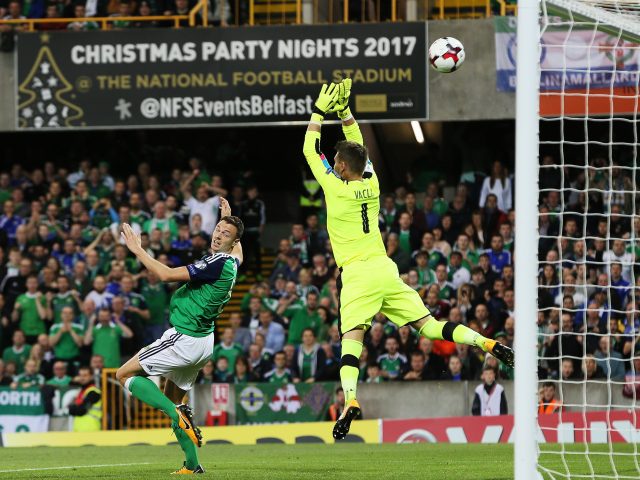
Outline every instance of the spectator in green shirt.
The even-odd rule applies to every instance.
[[[133,332],[118,318],[114,318],[108,308],[101,308],[90,324],[85,334],[84,340],[84,344],[88,346],[92,345],[92,354],[102,356],[104,360],[104,368],[116,368],[120,366],[121,362],[120,346],[121,342],[121,338],[133,338]]]
[[[318,336],[322,321],[318,312],[319,297],[317,292],[311,290],[307,295],[306,308],[297,309],[290,318],[288,338],[287,342],[297,346],[302,342],[302,334],[305,329],[310,328],[316,337]]]
[[[44,385],[45,381],[45,377],[38,372],[38,366],[35,360],[31,359],[26,361],[24,368],[24,372],[16,377],[14,381],[11,385],[12,388],[29,388]]]
[[[45,321],[47,317],[46,306],[46,301],[42,293],[38,291],[38,283],[37,276],[33,275],[29,275],[26,280],[26,284],[27,292],[18,296],[14,305],[13,320],[19,323],[19,328],[23,331],[27,338],[27,343],[32,344],[36,342],[39,334],[46,332]]]
[[[74,312],[72,307],[68,306],[62,309],[61,316],[61,323],[54,324],[51,328],[49,334],[49,339],[50,345],[54,348],[54,352],[56,359],[70,362],[78,359],[80,353],[80,349],[83,345],[83,337],[84,331],[82,326],[73,323],[74,317]]]
[[[54,294],[47,294],[47,313],[49,319],[53,319],[53,323],[61,323],[61,312],[64,307],[70,307],[73,309],[74,317],[80,313],[81,303],[80,293],[76,290],[70,290],[70,283],[68,278],[61,274],[57,279],[58,293]]]
[[[145,326],[145,343],[150,344],[156,339],[161,337],[165,329],[166,321],[170,298],[165,284],[159,281],[158,277],[151,272],[148,272],[147,280],[141,289],[141,293],[146,303],[147,308],[149,312],[149,317],[146,321]]]
[[[69,386],[72,379],[67,373],[67,364],[62,361],[56,361],[53,366],[53,377],[46,381],[46,384],[56,387],[64,387]]]
[[[227,358],[228,362],[227,374],[232,374],[237,358],[243,355],[243,350],[241,346],[234,343],[234,331],[230,328],[226,328],[223,333],[222,338],[222,342],[214,347],[212,359],[217,363],[217,360],[221,357]]]
[[[154,206],[154,216],[150,219],[144,222],[143,231],[150,235],[154,229],[160,229],[163,233],[163,238],[167,235],[169,236],[169,240],[172,241],[176,239],[178,235],[178,227],[175,219],[167,216],[167,211],[165,201],[157,201]]]
[[[29,357],[31,350],[31,346],[26,344],[26,338],[24,334],[21,330],[14,331],[12,340],[13,344],[11,347],[8,347],[4,350],[2,358],[5,363],[13,362],[16,366],[16,374],[22,373],[26,362]]]

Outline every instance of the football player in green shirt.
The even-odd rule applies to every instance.
[[[341,272],[337,282],[340,302],[340,332],[342,336],[342,353],[340,375],[346,399],[346,408],[334,426],[333,435],[335,439],[343,439],[348,433],[352,420],[360,415],[361,411],[356,396],[360,355],[362,351],[364,335],[376,313],[381,312],[398,326],[411,325],[423,336],[433,339],[441,339],[478,346],[508,364],[513,364],[513,350],[462,325],[436,320],[425,306],[419,294],[400,279],[396,264],[387,256],[378,225],[380,188],[378,178],[369,159],[359,127],[349,108],[351,79],[347,78],[338,84],[323,85],[315,104],[305,136],[303,152],[312,173],[323,189],[327,208],[327,227],[336,264]],[[333,167],[321,151],[321,129],[324,118],[330,112],[337,112],[346,140],[337,143]]]
[[[152,258],[141,245],[141,239],[128,224],[123,224],[123,237],[129,249],[147,269],[164,282],[185,282],[173,295],[170,305],[170,322],[172,326],[161,338],[144,348],[121,367],[116,374],[118,381],[138,399],[162,411],[171,418],[173,430],[186,456],[183,467],[174,473],[182,474],[203,473],[204,469],[199,464],[196,446],[200,446],[202,441],[200,431],[194,423],[191,410],[187,405],[177,404],[194,385],[198,372],[211,357],[214,345],[215,322],[230,298],[237,275],[237,270],[242,261],[242,250],[240,240],[244,229],[241,219],[232,216],[228,201],[220,197],[221,217],[212,234],[209,254],[187,266],[171,268]],[[147,376],[160,375],[167,379],[164,395]]]

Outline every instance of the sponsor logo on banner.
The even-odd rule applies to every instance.
[[[382,438],[384,443],[512,443],[514,431],[513,415],[487,417],[478,416],[401,420],[382,420]],[[631,443],[637,441],[640,436],[638,429],[640,423],[633,411],[612,411],[610,412],[588,412],[584,414],[577,412],[539,416],[537,438],[538,443],[608,443],[608,433],[612,442]]]
[[[79,32],[71,37],[64,33],[20,33],[17,45],[17,127],[21,129],[48,129],[98,127],[134,128],[148,126],[258,124],[289,122],[307,122],[321,84],[353,78],[355,102],[351,105],[359,120],[394,120],[427,119],[427,22],[382,24],[306,25],[303,29],[285,26],[215,29],[180,29],[127,30],[105,34],[101,32]]]
[[[254,413],[260,410],[264,404],[264,396],[261,390],[254,386],[250,386],[243,389],[240,393],[240,404],[244,410],[250,413]]]
[[[36,388],[26,389],[12,389],[5,387],[0,387],[0,433],[23,432],[42,432],[48,430],[49,420],[49,416],[45,414],[42,396],[40,390]]]
[[[540,91],[574,90],[634,87],[638,84],[638,67],[640,63],[640,50],[639,45],[606,33],[577,27],[569,31],[552,25],[542,34],[541,47],[541,74]],[[496,17],[494,21],[495,29],[497,84],[498,91],[514,92],[516,85],[516,17]]]
[[[300,398],[294,384],[290,384],[278,389],[268,405],[273,412],[278,412],[282,410],[286,411],[288,413],[296,413],[301,407]]]

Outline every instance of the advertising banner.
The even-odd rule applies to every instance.
[[[283,385],[273,384],[235,384],[236,412],[236,425],[275,423],[286,423],[320,421],[324,420],[333,397],[335,383],[300,383]]]
[[[544,32],[542,38],[540,91],[547,91],[634,87],[638,86],[638,67],[640,63],[640,50],[639,45],[610,35],[606,33],[589,29],[574,28],[569,32],[566,27],[561,29],[552,26]],[[495,27],[497,90],[515,92],[516,82],[516,17],[495,17]]]
[[[42,396],[40,390],[36,388],[26,389],[13,389],[6,387],[0,387],[0,432],[5,433],[38,432],[47,432],[49,423],[49,416],[45,412]]]
[[[238,125],[307,122],[321,84],[351,77],[354,83],[352,109],[359,120],[392,120],[425,119],[427,114],[426,22],[206,29],[149,29],[112,32],[42,33],[19,34],[17,53],[17,129],[46,129],[96,127],[123,128],[184,125]]]
[[[202,427],[202,432],[205,443],[211,445],[221,444],[248,445],[281,443],[282,444],[323,443],[336,443],[332,436],[333,422],[309,422],[283,425],[261,425]],[[163,445],[175,444],[175,438],[156,429],[157,430],[133,430],[93,432],[57,432],[35,433],[29,435],[13,434],[0,434],[0,446],[14,447],[56,446],[61,447],[91,445],[96,446]],[[346,441],[361,443],[380,443],[380,420],[362,420],[353,422]]]
[[[512,443],[514,419],[512,415],[490,417],[476,417],[472,416],[444,418],[401,420],[382,420],[382,438],[385,443]],[[588,412],[584,414],[577,412],[539,416],[537,438],[538,443],[608,443],[608,433],[610,432],[612,442],[621,442],[632,443],[638,440],[638,413],[626,411],[596,412]]]

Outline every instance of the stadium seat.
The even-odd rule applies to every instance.
[[[301,8],[301,0],[251,0],[250,19],[250,24],[255,25],[288,24],[299,23]]]
[[[439,16],[440,19],[476,18],[483,18],[491,16],[491,9],[490,0],[438,0]]]

